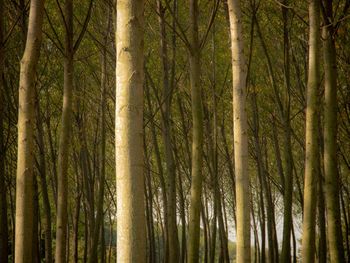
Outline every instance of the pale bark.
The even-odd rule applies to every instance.
[[[247,74],[243,49],[243,44],[242,21],[240,6],[238,0],[228,0],[228,8],[230,23],[231,42],[232,62],[233,105],[234,149],[236,196],[236,215],[237,219],[236,234],[237,239],[236,244],[237,249],[236,260],[237,263],[243,263],[250,262],[251,258],[250,249],[250,198],[249,185],[248,162],[248,149],[247,126],[246,99],[246,74]]]
[[[116,118],[115,135],[117,194],[117,262],[132,262],[139,263],[146,262],[146,230],[144,196],[143,149],[143,86],[144,76],[143,42],[144,20],[144,1],[121,0],[117,0],[117,8],[116,51]]]
[[[16,192],[16,208],[15,251],[15,259],[16,263],[23,263],[32,261],[33,250],[32,246],[33,234],[33,180],[34,176],[33,171],[33,146],[34,136],[33,138],[35,120],[34,91],[36,67],[39,59],[42,36],[42,28],[44,5],[44,0],[32,0],[30,4],[30,11],[28,25],[28,30],[25,51],[21,63],[20,77],[19,96],[18,127],[18,148]]]
[[[203,114],[201,93],[200,80],[200,52],[198,34],[198,0],[190,0],[190,38],[191,46],[189,51],[191,92],[192,108],[192,121],[193,125],[192,136],[192,143],[191,186],[190,208],[189,213],[189,226],[188,249],[188,263],[194,263],[198,262],[199,258],[200,221],[202,187],[203,175],[202,177],[203,147]]]
[[[320,37],[319,28],[320,24],[319,19],[319,4],[318,0],[309,0],[309,60],[306,114],[306,142],[304,188],[302,239],[302,261],[306,263],[313,263],[315,260],[315,242],[316,208],[316,203],[317,181],[319,169],[317,167],[318,163],[318,135],[317,137],[318,129],[317,124],[318,90],[320,79],[320,60],[319,43]]]
[[[64,73],[63,102],[61,125],[61,131],[59,141],[58,164],[57,193],[57,206],[56,229],[56,240],[55,263],[64,263],[66,260],[68,213],[67,209],[68,187],[68,168],[69,144],[71,125],[72,103],[73,77],[73,0],[66,0],[65,5],[65,23],[66,27],[65,44]]]
[[[324,25],[322,29],[323,50],[325,77],[325,94],[324,117],[324,159],[325,181],[324,189],[325,193],[326,209],[327,231],[330,259],[330,263],[345,262],[341,224],[341,219],[339,199],[339,177],[337,165],[337,67],[336,62],[335,35],[333,21],[332,4],[332,0],[324,0],[325,4]]]

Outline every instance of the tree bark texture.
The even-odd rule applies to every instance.
[[[327,226],[327,234],[329,247],[330,259],[330,263],[345,262],[342,236],[340,206],[339,199],[340,185],[337,164],[337,72],[336,57],[334,25],[333,26],[332,0],[325,0],[325,15],[324,24],[322,30],[323,50],[325,77],[325,94],[324,117],[324,159],[325,181],[324,189],[325,193],[326,214]]]
[[[65,23],[66,27],[65,44],[64,71],[63,103],[61,126],[61,131],[59,141],[58,164],[57,193],[57,206],[56,229],[56,240],[55,263],[64,263],[66,260],[67,229],[68,213],[67,209],[68,187],[68,166],[69,148],[70,132],[72,124],[71,125],[73,85],[73,0],[65,0]]]
[[[317,137],[318,129],[317,108],[319,104],[318,101],[318,89],[320,82],[320,59],[319,44],[320,36],[319,29],[320,23],[319,16],[320,12],[318,0],[309,0],[309,65],[307,95],[306,122],[305,170],[304,183],[303,219],[302,232],[303,230],[302,243],[302,261],[306,263],[313,263],[315,260],[315,249],[316,245],[315,240],[316,214],[317,216],[316,203],[317,183],[318,177],[317,172],[319,172],[318,165],[318,136]]]
[[[202,185],[203,178],[202,174],[203,152],[203,114],[201,93],[200,80],[200,55],[198,33],[198,0],[190,0],[190,49],[189,51],[191,92],[192,108],[192,118],[193,128],[192,132],[191,181],[191,194],[190,199],[189,222],[188,253],[188,263],[195,263],[199,261],[199,251],[200,229],[200,215],[201,207]]]
[[[115,134],[117,197],[117,262],[126,262],[141,263],[146,262],[146,228],[144,195],[143,154],[143,93],[144,71],[143,46],[144,18],[144,0],[139,0],[135,1],[131,0],[117,0],[117,7],[116,52],[116,111]]]
[[[242,20],[240,6],[238,0],[228,0],[228,8],[230,23],[232,62],[233,105],[234,147],[235,175],[236,193],[236,215],[237,219],[236,232],[237,241],[236,245],[237,249],[236,258],[236,263],[241,263],[250,262],[251,258],[250,249],[250,196],[249,185],[248,162],[248,148],[247,125],[246,100],[246,74],[247,74],[243,49]]]
[[[33,182],[34,178],[33,169],[33,159],[34,155],[33,148],[34,139],[35,109],[34,93],[35,81],[36,67],[39,61],[40,49],[42,38],[42,29],[44,6],[44,0],[32,0],[30,4],[30,9],[28,25],[28,30],[25,49],[20,65],[19,101],[18,120],[18,144],[16,190],[16,216],[15,239],[15,259],[16,263],[24,263],[32,261],[33,249],[32,245],[33,235]]]

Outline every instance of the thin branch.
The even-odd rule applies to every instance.
[[[62,20],[65,27],[65,30],[68,31],[68,29],[66,21],[64,14],[64,13],[59,2],[59,0],[56,0],[56,3],[59,9]]]
[[[174,13],[169,4],[168,0],[165,0],[166,7],[169,12],[172,16],[174,20],[175,23],[179,29],[181,34],[182,34],[181,40],[183,41],[188,48],[191,48],[190,42],[189,41],[184,30],[180,24],[175,13]],[[165,19],[166,24],[171,28],[173,27],[169,25]],[[175,31],[176,34],[181,35],[179,34],[178,34],[176,30]]]
[[[2,44],[4,47],[5,45],[12,34],[13,31],[16,26],[22,17],[22,14],[20,14],[15,22],[12,26],[9,31],[6,35]],[[29,4],[29,3],[28,1],[25,8],[27,9]]]
[[[214,22],[218,9],[220,1],[221,0],[216,0],[215,4],[214,5],[213,11],[212,11],[206,31],[201,41],[199,46],[200,50],[204,47],[205,43],[211,28]]]
[[[77,40],[74,45],[73,50],[73,52],[74,54],[77,50],[80,44],[87,29],[87,27],[91,17],[92,8],[93,4],[93,0],[90,0],[90,2],[88,12],[85,18],[85,20],[81,31]]]
[[[58,48],[63,54],[64,52],[63,53],[64,48],[62,42],[61,42],[59,37],[52,23],[46,8],[45,7],[44,11],[50,26],[50,27],[52,30],[58,43],[57,45],[54,40],[46,33],[44,32],[48,37]]]

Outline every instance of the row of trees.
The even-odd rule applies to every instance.
[[[0,262],[158,262],[297,262],[345,262],[350,260],[350,206],[349,186],[350,98],[349,79],[350,69],[349,28],[349,1],[316,0],[304,1],[221,1],[143,0],[91,1],[84,2],[39,0],[0,0],[0,100],[0,204]]]

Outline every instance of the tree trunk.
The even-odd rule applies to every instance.
[[[320,24],[319,19],[319,4],[318,0],[310,0],[309,5],[309,64],[307,96],[306,119],[306,141],[304,189],[302,239],[302,261],[306,263],[313,263],[315,260],[315,242],[316,208],[316,198],[318,174],[319,170],[317,167],[319,163],[317,159],[318,157],[318,138],[317,133],[319,130],[317,125],[318,121],[317,119],[318,95],[318,89],[320,81],[320,63],[319,40],[320,39],[319,28]]]
[[[101,96],[100,113],[101,125],[100,158],[100,168],[98,182],[98,190],[97,211],[96,218],[93,231],[92,242],[92,247],[90,251],[89,263],[98,262],[98,251],[99,238],[104,227],[104,217],[103,213],[104,195],[105,174],[106,152],[105,147],[106,149],[106,103],[107,69],[107,57],[106,59],[107,51],[107,47],[108,37],[110,29],[110,17],[111,11],[109,8],[107,19],[107,28],[105,34],[104,41],[104,45],[102,48],[101,78]]]
[[[36,176],[34,173],[33,188],[33,209],[34,207],[33,214],[33,231],[32,244],[33,250],[32,259],[31,263],[38,263],[40,262],[39,245],[39,238],[38,240],[39,234],[39,211],[38,188]]]
[[[228,0],[228,7],[230,22],[231,43],[232,61],[233,105],[234,148],[236,195],[236,205],[237,209],[236,214],[237,218],[236,235],[237,239],[236,248],[237,246],[236,263],[250,262],[251,258],[250,249],[250,196],[249,185],[248,162],[248,149],[247,126],[246,99],[246,68],[243,50],[242,21],[240,8],[238,0]]]
[[[163,212],[164,228],[163,243],[164,248],[163,253],[164,259],[167,260],[168,258],[169,249],[168,242],[168,222],[167,209],[166,209],[168,206],[166,188],[166,182],[165,182],[163,169],[160,150],[156,132],[156,127],[154,119],[154,114],[152,110],[151,98],[150,95],[149,88],[146,84],[146,86],[145,90],[147,103],[149,110],[149,115],[152,116],[149,122],[150,122],[150,130],[154,149],[154,153],[157,165],[158,173],[159,178],[160,182],[161,193],[163,198]]]
[[[63,102],[61,125],[61,132],[59,140],[58,167],[57,190],[57,210],[56,233],[56,240],[55,263],[64,263],[66,259],[67,228],[68,214],[67,210],[68,186],[68,167],[69,145],[70,133],[71,125],[72,103],[73,77],[73,0],[66,0],[65,5],[65,23],[66,27],[64,69],[64,79]]]
[[[167,229],[168,238],[167,236],[168,246],[168,262],[173,263],[178,262],[179,250],[179,244],[177,231],[176,214],[176,175],[174,159],[173,155],[171,137],[172,137],[171,120],[171,101],[173,88],[169,80],[168,57],[166,34],[165,27],[165,9],[163,8],[161,0],[158,0],[159,24],[161,33],[160,44],[163,84],[163,105],[159,105],[162,109],[162,134],[164,146],[166,167],[165,177],[166,179],[167,207],[166,206],[167,213],[168,231]]]
[[[283,218],[283,237],[282,244],[281,261],[286,263],[291,262],[291,239],[292,221],[293,217],[292,212],[293,190],[293,168],[292,151],[291,138],[290,115],[290,91],[291,87],[290,76],[290,59],[289,50],[290,46],[288,22],[288,0],[284,0],[282,8],[283,24],[283,37],[284,57],[283,55],[284,62],[283,66],[284,72],[285,91],[283,100],[284,104],[280,111],[280,114],[282,118],[283,130],[283,140],[284,145],[283,150],[284,177],[283,200],[284,205]]]
[[[151,171],[149,166],[148,168],[147,166],[145,175],[146,175],[145,189],[146,197],[146,207],[147,229],[147,233],[149,248],[148,258],[148,262],[151,263],[156,262],[156,255],[155,234],[154,228],[153,211],[153,196],[151,180]],[[145,137],[144,139],[144,157],[146,161],[147,165],[151,163],[148,153],[148,151],[147,147],[145,143]]]
[[[324,119],[324,159],[325,181],[324,189],[325,193],[328,240],[331,263],[341,262],[345,262],[343,245],[341,217],[339,199],[339,177],[337,165],[337,74],[336,62],[335,35],[333,22],[332,0],[325,0],[325,12],[324,25],[322,29],[323,48],[325,79],[325,96]]]
[[[7,209],[6,187],[5,178],[5,160],[6,156],[5,152],[5,138],[3,122],[4,121],[5,103],[3,103],[5,101],[5,89],[3,80],[4,76],[5,58],[4,35],[4,9],[3,11],[4,5],[3,0],[0,0],[0,102],[1,100],[0,107],[0,262],[8,263],[8,232]]]
[[[35,114],[34,95],[35,76],[36,68],[39,58],[42,35],[42,27],[44,7],[44,0],[32,0],[30,4],[30,10],[28,26],[28,32],[25,50],[21,62],[19,96],[18,127],[18,142],[16,196],[16,200],[15,257],[16,263],[20,263],[31,262],[33,249],[32,247],[33,229],[33,157],[34,155],[33,150]]]
[[[38,98],[37,99],[36,108],[37,116],[36,121],[38,142],[39,152],[39,167],[38,167],[40,178],[40,184],[42,193],[44,210],[43,222],[43,226],[45,242],[45,262],[50,263],[52,262],[52,242],[51,219],[51,209],[49,197],[48,193],[48,189],[46,177],[46,154],[44,138],[44,131],[42,122],[42,118],[40,106],[39,95],[37,94]]]
[[[143,51],[144,1],[117,0],[118,11],[117,18],[116,43],[116,85],[116,118],[115,135],[117,183],[117,262],[130,262],[141,263],[146,262],[146,235],[144,197],[143,152],[143,70],[144,66]]]
[[[191,91],[192,109],[192,120],[193,124],[192,139],[191,189],[189,218],[189,226],[188,249],[188,263],[195,263],[199,261],[199,251],[200,229],[200,216],[201,206],[202,184],[203,178],[202,174],[203,142],[203,115],[200,80],[200,55],[198,33],[198,0],[190,0],[190,36],[191,46],[189,51]]]
[[[318,255],[318,263],[326,263],[327,261],[327,244],[326,229],[325,208],[324,194],[323,187],[323,179],[321,174],[321,170],[319,170],[318,187],[318,197],[319,195],[318,204],[318,230],[319,234],[318,249],[319,254]]]

